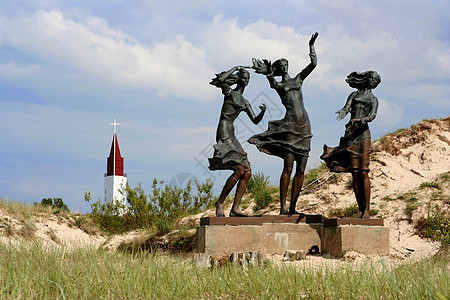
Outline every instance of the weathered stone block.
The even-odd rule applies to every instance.
[[[263,226],[266,230],[266,235],[267,239],[266,246],[266,253],[275,254],[283,254],[288,249],[293,249],[307,251],[313,246],[316,245],[320,247],[321,243],[321,234],[322,224],[307,224],[303,223],[295,224],[290,224],[274,223],[272,224],[264,224]]]
[[[291,223],[287,224],[279,223],[265,223],[260,226],[247,225],[235,226],[201,226],[197,228],[197,252],[202,253],[206,253],[214,256],[229,255],[234,252],[238,252],[260,251],[264,255],[268,253],[273,254],[283,254],[288,249],[294,249],[306,251],[316,244],[319,248],[321,244],[321,235],[322,224],[309,224],[303,223],[295,224]]]
[[[353,251],[368,255],[385,255],[389,254],[389,228],[381,226],[353,225],[339,225],[337,226],[323,227],[322,248],[322,253],[327,253],[337,257],[341,257],[348,251]]]

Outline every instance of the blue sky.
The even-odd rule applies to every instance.
[[[444,117],[450,115],[450,1],[369,1],[351,0],[329,1],[153,1],[87,0],[67,1],[37,0],[31,1],[1,0],[0,9],[0,197],[27,203],[38,202],[45,197],[61,197],[73,211],[88,212],[90,207],[83,199],[84,191],[90,191],[94,200],[103,197],[106,160],[112,140],[113,128],[108,124],[116,118],[120,125],[117,132],[129,182],[133,188],[140,182],[149,193],[153,177],[170,182],[179,174],[190,174],[202,180],[211,176],[218,192],[231,172],[206,172],[207,158],[211,154],[222,100],[220,90],[208,84],[213,75],[237,65],[251,65],[251,57],[274,60],[284,56],[290,63],[290,74],[294,75],[308,64],[308,39],[316,31],[320,32],[316,44],[319,65],[304,82],[303,90],[305,105],[312,123],[313,139],[308,168],[318,166],[323,144],[336,145],[343,132],[345,121],[336,122],[334,112],[341,108],[352,89],[343,81],[351,71],[376,70],[382,77],[382,83],[373,91],[380,101],[378,116],[370,125],[373,139],[401,127],[407,127],[425,118]],[[265,102],[269,110],[260,126],[253,125],[243,113],[237,121],[237,134],[248,154],[254,172],[261,171],[277,184],[282,167],[281,159],[258,152],[254,146],[245,143],[249,137],[266,129],[268,120],[283,118],[284,110],[276,93],[270,89],[265,78],[252,72],[250,82],[244,94],[256,109],[260,102]]]

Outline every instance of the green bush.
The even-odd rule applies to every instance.
[[[269,176],[266,177],[262,172],[255,172],[250,178],[248,182],[247,190],[252,193],[258,190],[265,189],[269,187]]]
[[[211,180],[207,179],[205,183],[194,182],[196,193],[193,192],[192,184],[189,180],[185,188],[175,186],[165,185],[163,181],[159,181],[155,178],[152,185],[152,191],[147,195],[140,184],[134,188],[127,187],[127,207],[118,203],[102,203],[100,199],[96,203],[91,203],[91,216],[95,222],[103,230],[110,233],[121,233],[136,229],[143,228],[149,229],[154,228],[160,234],[165,234],[174,228],[177,221],[182,217],[191,214],[199,213],[212,206],[215,200],[212,192],[213,184]],[[88,192],[84,198],[90,202],[90,196]]]
[[[64,212],[68,212],[70,211],[68,207],[63,201],[61,198],[57,198],[53,197],[55,198],[43,198],[41,201],[41,203],[34,202],[35,207],[36,205],[49,206],[55,209],[55,213]]]
[[[254,211],[258,211],[258,210],[266,208],[270,203],[272,201],[272,197],[269,189],[267,188],[263,188],[265,189],[260,189],[253,192],[252,195],[254,199],[255,203],[255,205],[253,208]]]
[[[256,211],[266,208],[272,201],[272,197],[271,195],[273,190],[270,186],[269,180],[269,176],[265,176],[262,172],[255,172],[249,180],[248,187],[247,186],[248,191],[252,193],[252,198],[254,199],[255,205],[252,210]]]

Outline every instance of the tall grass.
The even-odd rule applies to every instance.
[[[181,257],[165,256],[154,254],[130,254],[89,249],[78,249],[69,251],[62,248],[49,249],[39,244],[15,246],[0,244],[0,298],[15,299],[167,299],[425,299],[431,299],[441,295],[448,296],[450,292],[450,283],[448,267],[450,260],[448,254],[418,262],[390,267],[382,266],[378,263],[367,263],[359,265],[348,263],[345,267],[333,268],[329,267],[297,268],[287,265],[281,267],[268,263],[263,266],[250,268],[246,271],[236,267],[228,266],[218,269],[209,269],[200,267]]]
[[[12,201],[5,198],[0,199],[0,209],[7,213],[7,214],[16,216],[17,218],[28,219],[34,217],[39,217],[37,216],[52,214],[53,208],[50,206],[37,205],[31,206],[28,204],[21,203],[16,201]]]

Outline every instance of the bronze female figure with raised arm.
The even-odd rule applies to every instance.
[[[247,216],[239,208],[240,202],[247,186],[251,173],[250,163],[247,158],[247,154],[243,149],[235,135],[234,121],[242,111],[246,112],[253,123],[257,124],[261,121],[266,110],[266,106],[262,104],[258,107],[261,109],[260,113],[256,116],[249,102],[243,96],[243,92],[249,81],[250,75],[243,66],[237,66],[227,71],[219,74],[209,83],[221,89],[224,96],[224,101],[222,107],[218,126],[216,134],[216,141],[213,158],[209,158],[209,170],[232,170],[233,174],[228,178],[216,203],[216,216],[224,217],[224,208],[223,206],[225,199],[235,185],[237,184],[236,192],[232,208],[230,213],[230,217],[243,217]],[[234,89],[230,87],[236,85]]]
[[[280,179],[280,201],[281,205],[280,214],[296,214],[296,205],[304,180],[304,174],[309,154],[312,134],[308,115],[304,107],[302,91],[302,84],[306,77],[313,71],[317,64],[317,59],[314,46],[315,41],[318,36],[317,32],[311,36],[309,43],[310,57],[310,63],[298,74],[292,79],[288,73],[288,61],[284,58],[276,60],[272,65],[268,60],[262,60],[253,59],[253,64],[252,68],[258,73],[266,75],[271,87],[278,93],[282,103],[286,109],[286,114],[282,120],[270,121],[266,132],[255,135],[248,140],[248,142],[256,145],[259,151],[282,158],[284,162],[284,166]],[[294,162],[296,162],[296,169],[293,181],[289,211],[286,206],[286,200],[290,181],[290,177],[293,169]],[[275,80],[275,76],[281,76],[281,81]]]

